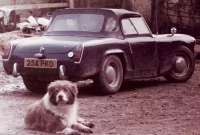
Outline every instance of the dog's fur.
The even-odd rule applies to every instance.
[[[91,123],[79,117],[77,113],[78,106],[77,99],[77,95],[78,91],[76,85],[68,81],[55,81],[50,84],[47,89],[49,90],[47,92],[42,99],[36,102],[29,107],[26,114],[25,119],[26,128],[38,130],[55,133],[68,134],[80,134],[80,132],[91,133],[92,133],[91,127],[95,126]]]

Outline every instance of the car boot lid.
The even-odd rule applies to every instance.
[[[35,53],[39,51],[41,47],[45,49],[45,53],[66,53],[70,51],[75,47],[85,41],[92,40],[88,38],[67,37],[65,36],[48,37],[44,36],[43,37],[39,37],[29,38],[22,42],[18,42],[18,45],[17,43],[15,51],[18,51],[22,53]]]

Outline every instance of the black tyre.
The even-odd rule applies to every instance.
[[[173,67],[171,71],[171,74],[170,74],[164,77],[169,81],[172,82],[184,82],[188,80],[192,75],[194,71],[195,64],[194,60],[194,56],[190,49],[186,48],[188,47],[183,46],[182,45],[176,53]]]
[[[117,92],[120,88],[123,80],[123,69],[122,64],[120,60],[117,56],[113,55],[109,55],[111,56],[106,57],[103,61],[100,67],[100,68],[99,72],[97,76],[95,76],[94,81],[94,85],[96,89],[97,89],[99,93],[109,95],[109,94],[113,94]]]
[[[50,82],[39,81],[39,80],[26,77],[22,77],[23,79],[24,85],[25,83],[26,88],[32,92],[37,93],[45,93],[47,91],[47,87]]]

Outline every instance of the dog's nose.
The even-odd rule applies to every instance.
[[[63,96],[61,95],[59,95],[58,98],[59,100],[63,100]]]

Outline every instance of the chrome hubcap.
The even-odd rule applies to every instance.
[[[180,77],[183,76],[188,72],[189,68],[188,63],[189,65],[189,61],[187,57],[188,56],[181,55],[180,56],[176,56],[176,59],[174,63],[174,68],[173,72],[175,75]]]
[[[116,72],[114,68],[110,65],[109,65],[106,70],[106,77],[109,84],[111,84],[115,81],[116,77]]]
[[[184,58],[180,57],[177,57],[176,61],[175,62],[175,70],[178,72],[182,72],[186,69],[187,65],[187,64]]]

